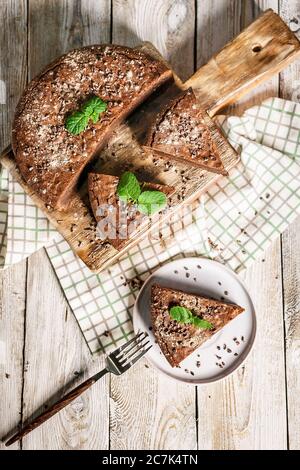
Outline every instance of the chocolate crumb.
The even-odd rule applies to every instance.
[[[196,367],[199,367],[197,368],[201,367],[201,362],[199,361],[196,362]]]
[[[190,373],[193,377],[195,375],[193,371],[190,371]]]
[[[238,353],[234,353],[234,356],[238,356]]]
[[[227,348],[227,353],[231,353],[233,351],[229,348]]]

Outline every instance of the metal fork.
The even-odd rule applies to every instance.
[[[5,445],[9,446],[22,438],[57,413],[94,384],[96,382],[107,373],[112,373],[116,375],[121,375],[125,372],[147,353],[151,348],[151,347],[147,332],[141,332],[133,338],[111,353],[106,358],[106,367],[101,371],[91,377],[68,393],[44,412],[27,425],[8,440]]]

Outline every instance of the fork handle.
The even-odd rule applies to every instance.
[[[45,411],[42,413],[31,422],[29,423],[22,429],[10,438],[5,444],[7,447],[11,445],[22,438],[36,428],[53,416],[69,404],[89,388],[103,376],[109,372],[106,368],[101,371],[88,379],[69,392]]]

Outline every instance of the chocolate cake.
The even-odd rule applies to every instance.
[[[116,126],[160,85],[172,77],[171,71],[161,62],[137,50],[115,45],[95,45],[71,51],[52,63],[37,77],[30,82],[22,96],[16,110],[12,133],[12,144],[18,167],[25,181],[41,198],[49,208],[61,208],[68,204],[68,196],[74,187],[83,169],[98,151],[102,148]],[[70,134],[65,127],[67,117],[92,96],[98,97],[106,103],[107,107],[96,124],[90,121],[86,130],[77,135]]]
[[[150,147],[163,157],[168,159],[173,158],[215,173],[228,174],[223,165],[221,158],[211,135],[211,132],[205,120],[205,112],[199,105],[191,88],[190,88],[171,102],[157,117],[155,122],[148,133],[145,144],[146,147]]]
[[[163,287],[156,284],[152,286],[151,295],[151,313],[153,332],[158,343],[162,351],[172,367],[178,366],[182,361],[206,341],[233,319],[245,310],[241,307],[233,304],[229,304],[176,290]],[[183,324],[173,319],[170,315],[170,308],[173,306],[179,306],[187,308],[196,316],[208,322],[212,325],[213,329],[205,329],[197,327],[192,324]]]
[[[117,189],[119,181],[119,177],[96,173],[88,173],[88,190],[91,207],[95,218],[98,223],[102,221],[101,231],[98,224],[97,230],[98,235],[102,240],[106,240],[118,250],[121,250],[132,235],[136,234],[141,224],[150,219],[147,215],[137,212],[133,204],[127,204],[119,200],[117,193]],[[143,190],[149,191],[154,190],[163,192],[168,196],[174,192],[174,188],[169,186],[146,182],[142,184]],[[106,236],[105,233],[109,231],[114,236]],[[109,215],[110,217],[110,223],[106,223]]]

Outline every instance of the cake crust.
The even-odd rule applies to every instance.
[[[153,284],[151,292],[151,315],[153,332],[158,343],[164,355],[172,367],[178,366],[182,361],[233,319],[245,310],[241,307],[233,304],[229,304],[222,302],[160,286],[157,284]],[[182,324],[172,319],[169,313],[169,309],[174,305],[188,308],[192,313],[209,322],[213,325],[213,330],[198,328],[191,324]]]
[[[172,72],[161,62],[140,51],[121,46],[109,45],[95,45],[71,51],[53,62],[37,77],[33,79],[25,90],[17,107],[12,130],[12,144],[18,167],[24,179],[41,198],[49,208],[63,208],[68,203],[68,196],[73,189],[84,167],[105,144],[116,126],[160,85],[172,77]],[[107,103],[107,109],[96,124],[90,122],[86,130],[77,135],[70,134],[65,128],[66,117],[79,108],[90,96],[97,96]]]
[[[212,138],[210,130],[205,122],[205,111],[200,108],[193,90],[189,88],[172,101],[157,117],[149,131],[146,138],[145,146],[150,147],[161,156],[168,159],[173,158],[215,173],[228,174],[223,165],[220,155]]]

